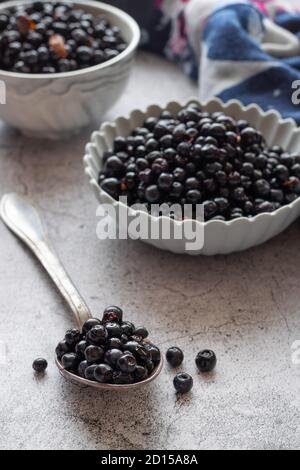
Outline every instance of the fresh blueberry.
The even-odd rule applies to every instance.
[[[100,364],[95,367],[94,372],[94,377],[97,382],[102,383],[111,383],[113,379],[113,370],[109,365],[105,364]]]
[[[180,373],[175,376],[174,381],[173,381],[176,392],[180,394],[185,394],[191,391],[191,390],[193,386],[193,379],[189,374],[185,373]]]
[[[118,323],[122,322],[123,314],[123,313],[122,309],[116,306],[110,306],[106,308],[103,315],[103,319],[102,319],[104,323],[112,323],[110,322]]]
[[[85,353],[85,358],[89,364],[100,363],[104,356],[104,351],[101,347],[93,345],[89,345],[85,350],[84,355]]]
[[[196,359],[196,365],[200,372],[207,373],[205,372],[210,372],[215,368],[217,363],[217,359],[215,354],[213,351],[209,350],[203,350],[198,353]]]
[[[174,347],[169,348],[166,353],[166,358],[167,362],[172,366],[170,367],[179,367],[182,363],[184,359],[184,355],[181,349],[177,347],[174,346]]]
[[[117,349],[109,349],[105,352],[104,361],[104,362],[111,366],[111,367],[115,368],[119,360],[123,355],[124,354],[121,350]]]
[[[79,342],[81,338],[81,334],[79,330],[75,329],[71,329],[67,331],[65,337],[66,342],[71,346],[73,346]]]
[[[108,337],[108,334],[106,328],[102,325],[96,325],[89,330],[87,334],[87,341],[95,345],[103,345],[106,341]]]
[[[84,334],[87,334],[94,326],[101,325],[101,323],[99,319],[95,318],[90,318],[92,319],[87,320],[84,324],[82,329]]]
[[[122,372],[127,373],[131,373],[135,371],[137,364],[136,360],[134,356],[130,354],[125,354],[121,356],[117,362],[118,367]]]
[[[78,365],[78,356],[74,353],[67,353],[62,357],[61,361],[63,368],[70,371],[74,371],[77,369]]]
[[[39,359],[35,359],[32,366],[35,371],[35,372],[40,373],[44,373],[48,366],[48,364],[46,360],[42,358],[37,358]]]

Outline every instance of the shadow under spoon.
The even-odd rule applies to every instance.
[[[45,225],[37,208],[30,199],[14,193],[4,195],[1,201],[0,210],[1,218],[10,230],[29,247],[48,273],[72,311],[76,321],[77,327],[81,329],[86,320],[92,317],[91,311],[81,296],[62,264],[55,252],[49,239]],[[69,372],[64,369],[59,361],[56,358],[56,364],[62,376],[73,383],[83,386],[89,386],[101,390],[122,391],[134,389],[147,384],[155,379],[161,372],[163,365],[163,358],[150,376],[142,382],[126,385],[103,384],[87,380]]]

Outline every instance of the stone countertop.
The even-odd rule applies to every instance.
[[[0,332],[0,449],[300,449],[300,366],[292,363],[292,345],[300,336],[300,222],[296,223],[283,234],[267,244],[243,253],[209,258],[171,255],[135,241],[99,241],[96,236],[96,202],[82,170],[82,158],[88,134],[76,138],[69,142],[40,142],[27,139],[5,126],[0,126],[0,193],[15,191],[31,195],[43,210],[51,237],[62,260],[95,314],[101,314],[105,306],[112,303],[123,306],[127,316],[138,324],[146,324],[164,352],[170,345],[177,345],[185,351],[184,370],[194,375],[194,389],[190,396],[176,398],[172,384],[174,373],[166,366],[158,380],[145,389],[122,395],[81,389],[64,381],[57,372],[53,359],[54,346],[72,323],[71,315],[45,273],[28,251],[0,222],[0,310],[2,318]],[[196,86],[188,81],[177,67],[151,55],[140,54],[127,91],[107,117],[112,118],[135,107],[144,107],[152,102],[164,103],[170,99],[180,100],[196,93]],[[194,364],[196,353],[205,347],[216,350],[219,362],[215,373],[206,377],[197,376]],[[49,368],[44,378],[35,378],[30,365],[37,355],[49,359]]]

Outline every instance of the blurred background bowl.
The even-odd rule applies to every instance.
[[[95,15],[105,15],[112,25],[120,28],[122,36],[128,44],[126,50],[114,58],[102,64],[77,71],[55,74],[24,74],[0,70],[0,80],[5,84],[6,92],[6,104],[0,104],[0,119],[17,128],[24,134],[36,137],[58,139],[77,133],[103,119],[103,115],[118,99],[126,86],[140,38],[140,32],[139,27],[133,18],[119,9],[100,2],[86,0],[72,2],[75,6]],[[7,1],[0,4],[0,12],[19,5],[30,4],[31,0]]]

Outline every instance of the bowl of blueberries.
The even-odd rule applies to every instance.
[[[74,134],[100,120],[105,112],[114,104],[123,91],[130,73],[134,57],[140,38],[140,30],[135,20],[121,10],[100,2],[87,0],[72,2],[66,0],[61,2],[47,1],[22,0],[0,3],[0,82],[5,87],[6,103],[0,106],[0,118],[28,135],[44,138],[59,138]]]
[[[225,103],[216,98],[204,104],[193,98],[185,103],[171,102],[165,108],[155,105],[149,107],[146,111],[134,110],[129,117],[120,117],[112,123],[104,123],[99,131],[93,133],[84,158],[85,172],[100,203],[114,206],[117,215],[121,209],[127,211],[128,221],[138,216],[151,227],[151,235],[136,237],[159,248],[181,254],[202,255],[226,254],[248,249],[265,242],[286,229],[300,214],[300,130],[292,119],[283,119],[277,111],[265,112],[255,104],[246,106],[236,100]],[[203,235],[203,241],[200,247],[189,249],[185,228],[192,222]],[[153,207],[173,208],[174,205],[184,208],[188,204],[192,209],[188,218],[179,210],[179,217],[173,210],[166,216],[163,212],[153,213]],[[169,238],[162,237],[160,229],[166,218],[171,226]],[[196,218],[198,206],[202,208],[203,219]],[[143,205],[140,212],[136,205]]]

